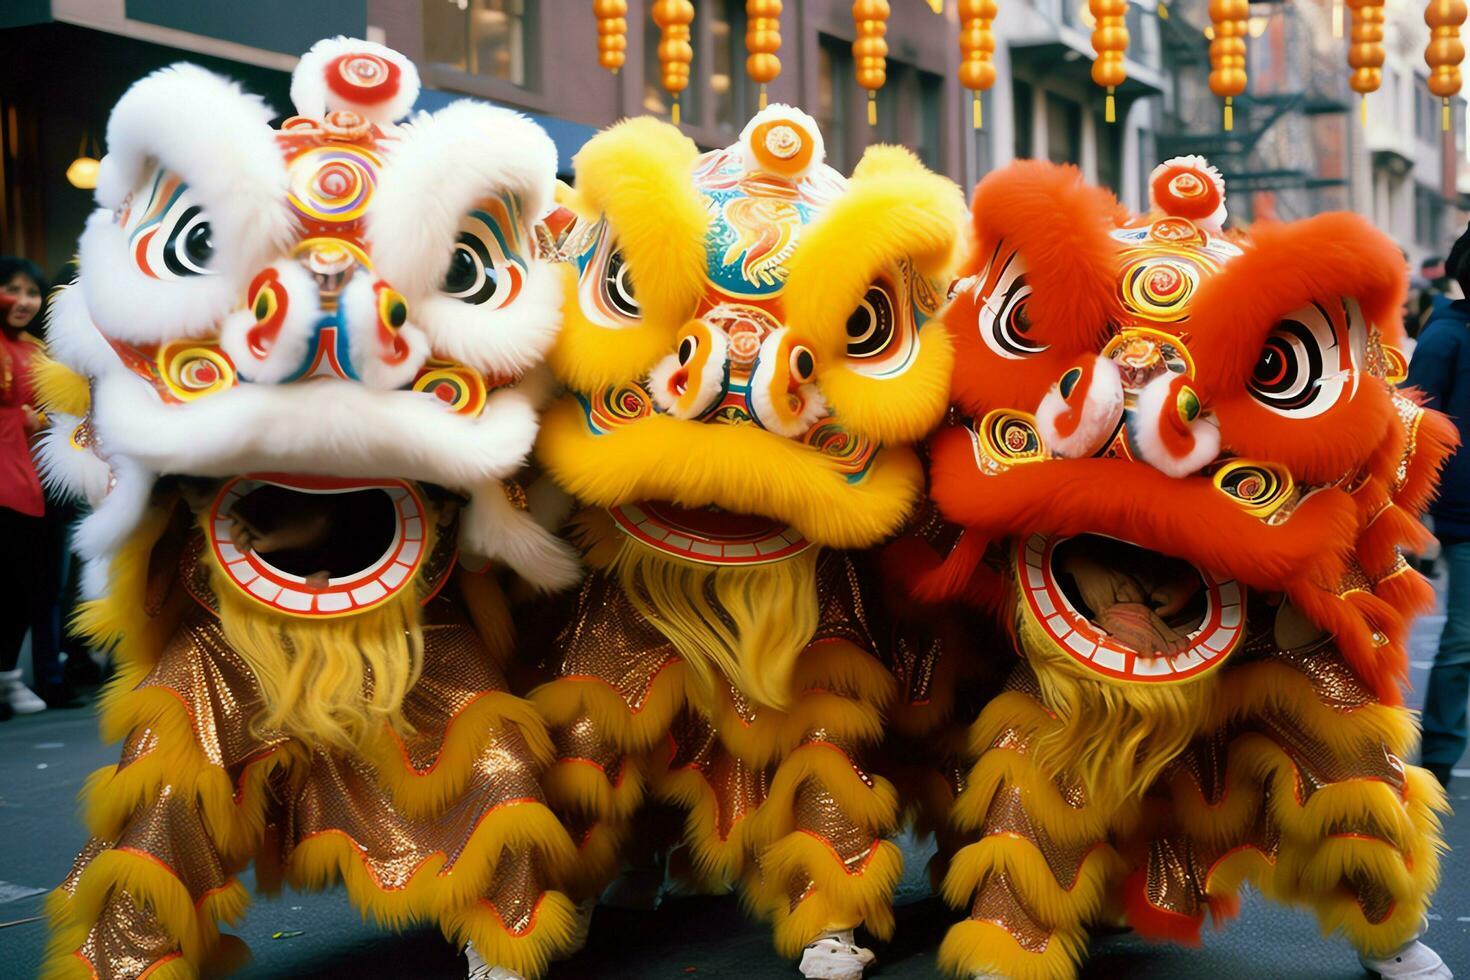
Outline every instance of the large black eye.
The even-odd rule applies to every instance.
[[[179,277],[198,276],[206,273],[214,252],[211,226],[198,206],[188,206],[174,218],[171,214],[165,216],[166,223],[172,219],[162,253],[164,265],[174,275]]]
[[[606,268],[603,277],[604,291],[610,306],[619,314],[628,318],[637,318],[641,316],[641,308],[636,299],[633,283],[621,249],[615,249],[608,257]]]
[[[472,305],[490,304],[497,306],[505,301],[501,270],[497,268],[489,243],[471,231],[461,231],[440,289],[447,295]]]
[[[1253,396],[1269,408],[1286,415],[1311,415],[1313,404],[1322,393],[1320,384],[1324,371],[1324,353],[1321,340],[1307,324],[1298,319],[1286,319],[1281,321],[1267,338],[1255,364],[1248,386]]]
[[[867,291],[862,301],[849,317],[847,323],[847,356],[858,358],[876,357],[884,352],[893,340],[895,329],[895,313],[892,298],[888,291],[878,284],[873,284]]]
[[[452,295],[463,295],[473,291],[478,273],[478,264],[469,248],[456,246],[441,287],[443,291]]]
[[[679,346],[678,353],[678,358],[680,366],[687,366],[693,358],[698,346],[696,338],[693,335],[684,337]]]

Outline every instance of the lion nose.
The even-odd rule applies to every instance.
[[[357,256],[342,243],[334,241],[322,241],[309,244],[298,256],[298,260],[312,277],[316,285],[322,311],[329,312],[335,310],[343,290],[360,264]]]

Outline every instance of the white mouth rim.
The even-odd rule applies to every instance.
[[[385,604],[415,582],[417,573],[426,558],[427,532],[424,503],[410,483],[399,480],[344,480],[271,474],[241,476],[228,481],[216,496],[210,515],[210,543],[217,562],[224,575],[243,595],[285,615],[309,618],[327,618],[362,613]],[[305,587],[305,578],[274,567],[256,552],[242,553],[231,543],[229,514],[237,500],[262,485],[275,485],[298,492],[332,494],[379,488],[393,501],[397,519],[393,538],[383,553],[373,564],[348,576],[330,579],[325,589],[317,590]]]
[[[1244,637],[1244,594],[1237,580],[1219,580],[1196,565],[1205,589],[1206,609],[1201,625],[1189,633],[1190,648],[1170,657],[1148,657],[1115,640],[1074,607],[1054,575],[1051,561],[1055,548],[1072,537],[1032,534],[1026,539],[1017,563],[1022,595],[1036,623],[1062,651],[1084,667],[1108,677],[1131,682],[1170,683],[1198,677],[1223,663]]]
[[[648,547],[671,556],[700,564],[730,566],[749,566],[779,562],[809,549],[813,545],[793,528],[772,520],[768,528],[755,533],[726,538],[702,533],[697,529],[672,523],[660,514],[655,507],[632,503],[612,507],[607,510],[618,529]]]

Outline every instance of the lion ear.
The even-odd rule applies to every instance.
[[[962,275],[978,275],[996,254],[1014,253],[1023,263],[1032,291],[1027,310],[1034,331],[1030,336],[1048,346],[1067,351],[1092,348],[1107,331],[1117,311],[1117,243],[1111,235],[1125,220],[1125,212],[1108,189],[1086,184],[1077,167],[1040,161],[1019,161],[986,177],[977,185],[971,209],[975,235],[975,250]]]

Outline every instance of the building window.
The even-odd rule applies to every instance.
[[[932,170],[939,172],[942,166],[941,151],[941,135],[943,112],[944,78],[931,72],[919,70],[917,74],[919,103],[916,115],[916,136],[914,144],[922,161]]]
[[[827,163],[842,172],[847,172],[849,113],[854,85],[852,56],[850,43],[823,33],[819,36],[818,53],[817,91],[815,118],[824,136]]]
[[[1047,155],[1051,162],[1081,164],[1081,109],[1077,103],[1048,92],[1045,98],[1047,141]]]
[[[1446,205],[1440,195],[1427,188],[1416,185],[1414,189],[1415,201],[1415,238],[1418,244],[1430,250],[1438,249],[1441,245],[1443,213]]]
[[[1034,94],[1032,85],[1018,78],[1012,79],[1014,146],[1014,156],[1019,159],[1028,159],[1034,157]]]
[[[643,108],[653,115],[669,116],[674,96],[663,88],[662,81],[662,69],[658,56],[661,32],[650,16],[644,19],[644,52],[643,65],[644,89]],[[691,45],[695,47],[694,59],[691,63],[689,83],[680,95],[681,123],[698,124],[700,120],[700,59],[695,39],[691,39]]]
[[[527,89],[536,85],[536,21],[537,3],[524,0],[425,0],[423,7],[424,46],[427,61],[471,74],[496,78]]]
[[[746,51],[744,43],[747,26],[744,0],[723,0],[712,6],[709,25],[712,56],[712,70],[708,81],[716,122],[719,126],[735,130],[741,129],[755,109],[757,84],[748,77],[745,70]]]

